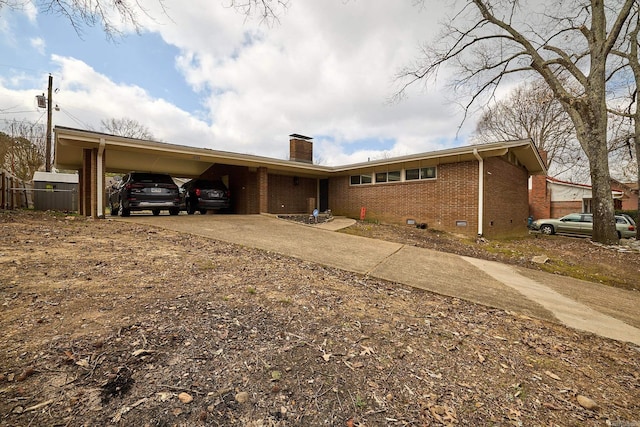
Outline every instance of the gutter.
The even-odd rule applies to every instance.
[[[477,148],[473,148],[473,154],[479,162],[479,170],[478,193],[478,236],[483,236],[483,229],[484,197],[484,160],[478,152]]]

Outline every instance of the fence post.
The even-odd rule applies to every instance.
[[[1,205],[0,203],[0,208],[5,209],[6,207],[6,175],[4,171],[0,169],[0,199]]]

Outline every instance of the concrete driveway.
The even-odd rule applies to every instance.
[[[156,216],[134,214],[130,217],[117,220],[145,224],[279,253],[289,256],[438,293],[565,324],[570,327],[618,340],[640,344],[640,293],[633,292],[513,266],[389,242],[333,232],[351,224],[352,220],[337,217],[332,223],[310,226],[282,220],[266,215],[202,215]]]

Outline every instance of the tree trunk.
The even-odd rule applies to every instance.
[[[634,138],[635,144],[635,150],[637,165],[637,189],[638,195],[637,193],[638,200],[636,218],[636,240],[640,241],[640,140],[638,137],[640,134],[640,124],[636,119],[636,137]]]
[[[605,144],[599,144],[592,151],[590,158],[590,170],[592,186],[593,240],[605,244],[618,244],[619,242],[615,226],[615,214],[608,163],[608,152]]]
[[[615,213],[611,185],[608,159],[607,136],[607,121],[606,104],[595,96],[597,91],[604,91],[604,82],[600,85],[592,85],[590,93],[593,98],[588,103],[581,100],[570,102],[560,100],[573,122],[576,130],[576,136],[589,160],[592,192],[593,233],[592,240],[604,244],[618,244],[619,240],[617,235],[615,223]]]

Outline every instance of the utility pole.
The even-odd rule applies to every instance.
[[[45,168],[46,172],[51,172],[51,151],[52,129],[52,94],[53,78],[51,74],[49,74],[48,83],[47,110],[47,127],[46,131]]]

